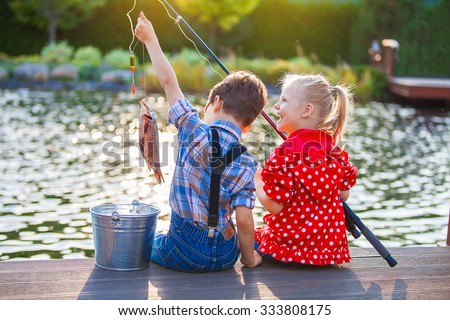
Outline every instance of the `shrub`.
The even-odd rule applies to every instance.
[[[388,86],[388,78],[387,74],[380,70],[376,68],[364,66],[357,66],[353,68],[358,77],[357,90],[357,95],[363,103],[372,99],[382,99],[386,90]]]
[[[185,64],[190,65],[200,63],[207,63],[200,55],[196,50],[185,47],[183,47],[179,53],[175,55],[174,56],[173,60],[179,61],[183,61]],[[206,58],[210,57],[206,54],[202,53],[202,55]]]
[[[277,59],[272,61],[269,66],[267,72],[268,72],[266,81],[270,84],[275,85],[279,81],[283,74],[287,72],[291,72],[292,63],[291,63],[287,60],[281,59]]]
[[[137,82],[141,88],[142,87],[145,90],[150,93],[163,93],[163,90],[154,72],[154,70],[152,66],[147,66],[142,74],[136,75]]]
[[[268,59],[264,58],[252,59],[248,59],[240,57],[232,57],[222,60],[224,64],[230,71],[237,70],[247,70],[251,71],[260,77],[265,84],[272,85],[276,85],[285,72],[304,74],[322,74],[328,78],[331,84],[336,84],[341,83],[349,86],[356,95],[356,100],[360,102],[365,102],[375,98],[381,98],[387,87],[388,80],[386,74],[379,70],[368,66],[361,66],[353,67],[347,64],[342,63],[334,67],[326,66],[316,63],[312,63],[310,59],[305,57],[298,57],[287,60],[281,59]],[[211,67],[203,60],[194,59],[188,59],[184,60],[184,56],[180,54],[173,58],[168,57],[177,75],[180,86],[184,92],[201,92],[210,89],[212,85],[221,80],[219,76],[211,70]],[[147,90],[155,92],[162,92],[162,89],[155,75],[151,68],[147,68],[145,75]],[[222,73],[219,67],[212,62],[212,65],[216,71]],[[140,78],[140,85],[143,85],[143,78]],[[194,60],[199,60],[195,64]]]
[[[269,68],[273,62],[273,60],[262,58],[254,59],[238,58],[234,60],[234,70],[248,70],[254,73],[260,77],[264,81],[268,81],[269,77]]]
[[[100,75],[98,73],[98,67],[91,65],[84,64],[86,65],[81,65],[78,70],[79,76],[81,80],[98,80]]]
[[[130,52],[127,50],[119,48],[116,48],[107,53],[104,57],[104,61],[109,64],[117,68],[122,69],[129,69],[130,65]],[[136,66],[138,63],[138,58],[136,55]]]
[[[16,64],[25,63],[39,63],[41,60],[41,56],[37,54],[33,55],[22,55],[16,56],[11,58],[11,61]]]
[[[290,64],[291,62],[291,67],[289,71],[289,72],[301,74],[312,72],[310,71],[313,70],[313,64],[310,59],[309,59],[305,57],[296,57],[294,58],[289,59]]]
[[[81,66],[100,66],[102,62],[102,55],[101,51],[97,48],[92,46],[84,46],[86,47],[81,47],[77,49],[74,55],[73,63],[76,65]]]
[[[60,42],[53,42],[47,45],[42,49],[41,54],[41,58],[42,62],[49,63],[59,64],[66,63],[70,61],[73,54],[74,50],[65,40]]]

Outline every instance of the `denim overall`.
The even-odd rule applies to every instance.
[[[153,245],[151,259],[154,262],[169,269],[188,272],[204,272],[225,270],[232,267],[235,263],[240,253],[238,243],[238,238],[232,221],[222,230],[217,230],[220,181],[220,177],[227,165],[239,157],[246,149],[241,145],[232,148],[222,157],[217,129],[211,128],[212,136],[212,159],[210,163],[212,170],[209,203],[208,229],[203,229],[197,226],[191,218],[184,218],[173,212],[172,211],[169,232],[165,235],[156,235]]]

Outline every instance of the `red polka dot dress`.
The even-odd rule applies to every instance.
[[[357,169],[349,163],[347,152],[336,146],[334,141],[326,132],[319,130],[300,129],[291,134],[287,140],[272,152],[261,174],[267,196],[283,205],[282,211],[276,215],[268,214],[264,216],[265,225],[255,229],[255,239],[259,246],[258,251],[263,254],[267,254],[279,261],[287,263],[293,262],[311,265],[329,265],[350,262],[350,256],[347,237],[344,211],[340,197],[340,190],[348,190],[356,183]]]

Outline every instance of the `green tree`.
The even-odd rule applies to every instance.
[[[8,3],[15,14],[18,21],[25,24],[33,25],[41,29],[48,28],[48,43],[57,41],[57,29],[69,29],[75,26],[85,19],[89,18],[98,7],[104,6],[107,0],[38,0],[13,0]]]
[[[215,46],[215,41],[217,34],[219,28],[225,31],[229,31],[234,26],[239,23],[242,18],[243,17],[249,14],[260,4],[261,0],[242,0],[238,1],[234,0],[218,0],[214,1],[208,0],[175,0],[175,1],[180,9],[180,14],[185,13],[198,17],[200,23],[208,24],[209,28],[209,44],[213,49]]]

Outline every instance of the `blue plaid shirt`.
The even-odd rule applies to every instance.
[[[191,220],[201,228],[207,228],[211,171],[210,162],[212,136],[210,126],[201,121],[196,110],[185,98],[178,101],[169,109],[168,122],[176,126],[178,130],[178,157],[171,186],[170,205],[174,213]],[[244,206],[253,209],[255,203],[254,184],[254,178],[257,162],[247,151],[228,166],[222,174],[221,181],[219,207],[219,218],[218,225],[220,230],[227,226],[235,207]],[[222,150],[222,155],[241,141],[241,129],[232,122],[219,120],[212,123],[211,127],[217,128],[219,133],[219,139]]]

